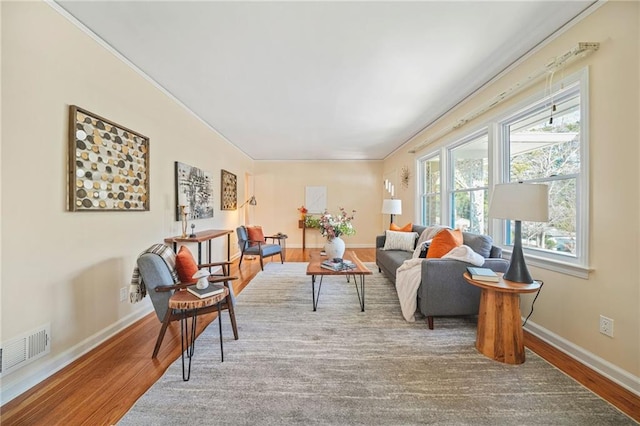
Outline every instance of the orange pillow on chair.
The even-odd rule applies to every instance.
[[[462,245],[463,239],[462,231],[459,229],[452,230],[448,229],[443,229],[433,238],[431,243],[427,252],[427,258],[440,258],[447,254],[448,252],[457,247]]]
[[[393,223],[391,223],[390,226],[389,230],[393,231],[404,232],[412,232],[412,227],[413,227],[412,223],[409,223],[402,227],[400,227]]]
[[[246,226],[247,230],[248,238],[251,241],[259,241],[264,242],[265,240],[264,234],[261,226]],[[255,242],[251,242],[249,245],[254,246],[258,244]]]
[[[191,277],[198,271],[198,266],[190,250],[185,246],[181,246],[180,250],[176,256],[176,269],[180,282],[183,283],[195,282],[196,280]]]

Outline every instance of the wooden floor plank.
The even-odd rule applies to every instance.
[[[3,426],[20,425],[113,425],[132,407],[136,400],[148,390],[180,355],[180,332],[178,323],[173,323],[168,330],[157,358],[152,360],[151,356],[160,325],[155,313],[150,313],[66,367],[1,407],[0,422]],[[640,398],[592,371],[554,348],[525,332],[525,345],[639,422],[640,415],[637,408],[640,404]],[[239,294],[260,270],[259,260],[244,259],[240,270],[235,261],[230,273],[240,278],[234,282],[234,291]],[[287,262],[305,262],[309,256],[309,250],[287,249],[286,258]],[[375,262],[375,249],[354,249],[362,262]],[[198,323],[198,334],[216,317],[216,313],[204,316]],[[228,314],[223,312],[223,321],[228,320]],[[272,258],[265,262],[280,260]]]

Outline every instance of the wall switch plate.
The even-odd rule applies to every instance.
[[[613,330],[614,324],[614,320],[610,318],[600,315],[599,329],[600,333],[604,334],[610,337],[614,336]]]
[[[127,287],[124,287],[120,288],[120,302],[123,302],[127,300]]]

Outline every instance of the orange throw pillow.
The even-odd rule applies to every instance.
[[[448,229],[443,229],[433,238],[431,243],[427,252],[427,258],[441,258],[454,248],[462,245],[463,239],[462,231],[459,229],[452,230]]]
[[[185,246],[181,246],[181,247],[176,257],[176,269],[180,282],[183,283],[195,282],[196,280],[191,277],[198,271],[198,267],[192,254],[190,250]]]
[[[264,242],[265,240],[264,234],[261,226],[249,226],[251,227],[247,227],[247,231],[248,237],[250,241],[258,241]],[[254,246],[258,244],[255,242],[253,242],[249,245]]]
[[[412,223],[409,223],[402,227],[400,227],[393,223],[391,223],[390,226],[389,230],[393,231],[404,232],[412,232],[412,227],[413,227]]]

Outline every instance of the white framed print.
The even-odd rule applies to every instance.
[[[326,186],[305,186],[305,205],[309,213],[314,214],[319,214],[324,213],[327,207],[327,191]]]

